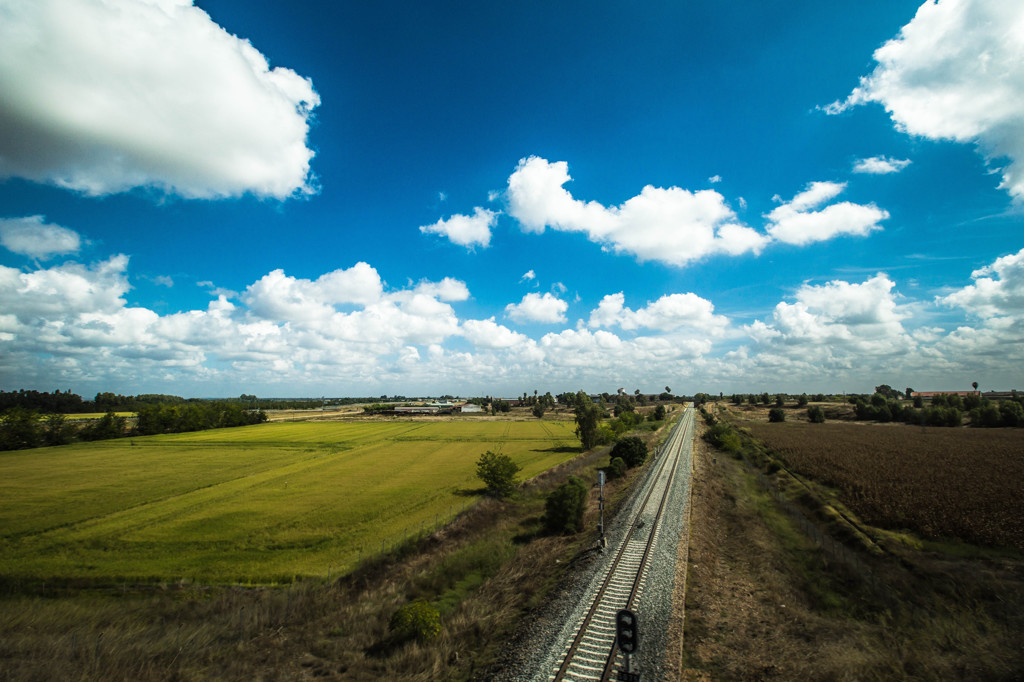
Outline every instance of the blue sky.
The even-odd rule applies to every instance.
[[[0,0],[0,388],[219,396],[241,395],[517,394],[539,390],[722,392],[862,392],[880,383],[925,390],[1022,388],[1024,309],[1024,6],[1011,0],[736,3],[619,3],[291,2],[212,0]]]

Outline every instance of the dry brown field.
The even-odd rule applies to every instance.
[[[1024,429],[921,428],[917,426],[835,423],[831,424],[742,422],[755,436],[776,452],[792,471],[836,489],[843,503],[867,523],[891,530],[910,530],[928,539],[957,539],[976,544],[1013,547],[1024,550],[1024,515],[1020,514],[1024,491]]]

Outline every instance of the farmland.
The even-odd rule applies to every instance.
[[[401,539],[406,533],[444,522],[473,499],[481,484],[475,477],[475,460],[487,449],[509,455],[522,466],[521,478],[529,478],[573,456],[578,445],[571,422],[385,422],[275,423],[203,432],[132,438],[0,454],[0,572],[7,580],[111,582],[123,581],[288,582],[297,577],[345,572],[359,560]]]
[[[1020,514],[1020,501],[1024,491],[1024,429],[925,429],[907,426],[830,423],[823,424],[746,422],[752,434],[778,453],[792,471],[836,489],[844,503],[867,523],[894,530],[909,529],[928,539],[954,538],[978,544],[1024,548],[1024,522]]]

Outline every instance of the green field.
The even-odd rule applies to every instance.
[[[447,520],[473,499],[465,494],[482,486],[475,476],[475,461],[487,449],[507,454],[522,466],[521,478],[531,477],[570,457],[579,444],[571,422],[478,422],[368,422],[274,423],[193,433],[154,436],[0,453],[0,575],[8,579],[117,581],[276,582],[346,571],[358,560],[400,540],[406,532]]]

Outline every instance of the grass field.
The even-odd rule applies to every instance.
[[[9,580],[80,580],[103,582],[172,581],[266,583],[347,570],[362,558],[402,538],[406,532],[443,522],[461,509],[479,487],[474,462],[488,449],[507,454],[522,466],[521,477],[528,478],[574,456],[578,443],[571,422],[480,422],[378,422],[274,423],[228,429],[77,444],[69,446],[0,453],[0,575]]]
[[[94,412],[92,413],[72,413],[64,415],[67,419],[74,421],[77,420],[99,420],[107,414],[104,412]],[[136,412],[127,412],[121,411],[113,413],[117,416],[127,418],[132,418],[136,416]]]

